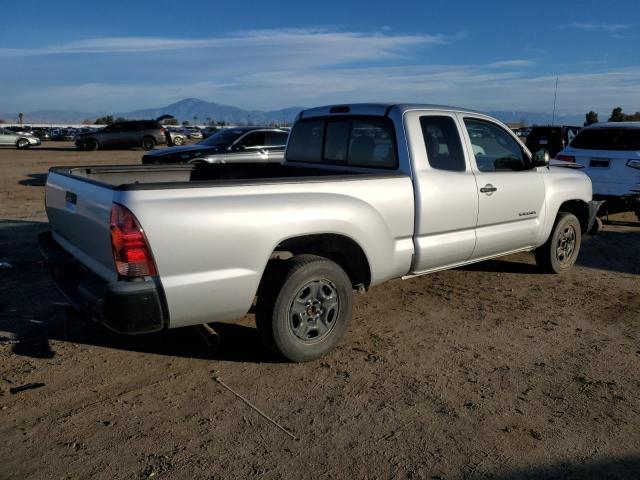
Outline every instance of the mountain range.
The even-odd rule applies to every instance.
[[[115,117],[123,117],[129,119],[148,119],[157,118],[163,115],[171,115],[181,121],[186,121],[204,124],[209,119],[216,121],[223,121],[229,124],[252,124],[291,123],[299,111],[306,107],[290,107],[274,111],[247,110],[228,105],[210,102],[194,98],[187,98],[163,107],[145,109],[127,112],[84,112],[61,110],[43,110],[24,113],[24,123],[78,124],[86,120],[93,122],[96,118],[109,114]],[[529,125],[540,124],[549,124],[552,120],[552,113],[517,111],[490,111],[486,112],[506,123],[524,122]],[[580,125],[584,123],[584,115],[555,115],[555,124]],[[9,123],[18,122],[18,113],[0,113],[0,118]]]

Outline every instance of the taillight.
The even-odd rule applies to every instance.
[[[639,169],[640,169],[640,160],[635,159],[631,159],[626,162],[626,165],[632,168]]]
[[[112,249],[117,273],[124,277],[139,277],[157,274],[155,264],[143,230],[134,215],[125,207],[114,203],[111,210],[110,224]]]
[[[574,156],[566,155],[557,155],[555,158],[556,160],[568,162],[575,163],[575,158]]]

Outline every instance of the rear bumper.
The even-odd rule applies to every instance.
[[[50,268],[55,284],[77,310],[89,314],[92,318],[117,332],[127,334],[136,334],[153,332],[161,330],[168,325],[168,316],[161,285],[158,278],[136,281],[123,281],[107,282],[95,275],[77,261],[56,243],[49,231],[39,235],[39,247]]]

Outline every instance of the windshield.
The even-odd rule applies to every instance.
[[[221,147],[228,147],[234,142],[242,135],[246,132],[240,129],[224,129],[215,133],[208,137],[204,140],[198,143],[202,145]]]

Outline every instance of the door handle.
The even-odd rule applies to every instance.
[[[480,192],[483,193],[487,194],[489,196],[493,194],[493,193],[497,191],[497,187],[496,187],[491,184],[488,184],[481,188],[480,187]]]

